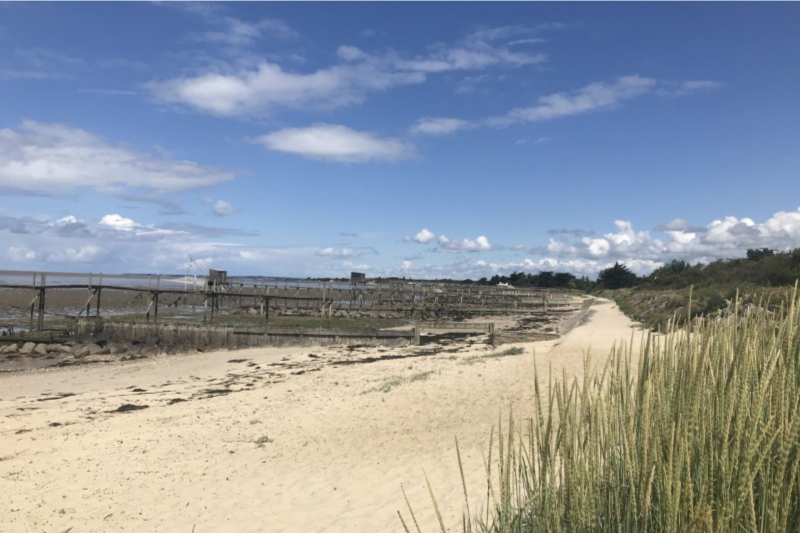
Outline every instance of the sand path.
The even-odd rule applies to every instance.
[[[631,340],[633,326],[610,301],[598,300],[583,323],[557,341],[522,344],[524,355],[485,359],[492,349],[476,344],[457,352],[341,366],[320,363],[348,358],[356,362],[372,355],[413,354],[413,349],[372,349],[349,354],[343,349],[265,348],[0,376],[0,532],[108,532],[198,533],[217,532],[353,532],[402,531],[396,510],[405,512],[401,484],[405,487],[426,532],[437,530],[423,471],[427,473],[451,531],[457,531],[464,503],[453,440],[458,437],[474,511],[486,486],[482,458],[491,429],[510,407],[523,419],[530,411],[534,360],[541,372],[580,376],[587,349],[593,364],[603,364],[614,342]],[[146,409],[123,413],[110,412],[125,404],[150,406]]]

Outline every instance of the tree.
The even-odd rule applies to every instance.
[[[768,248],[762,248],[760,249],[748,249],[746,253],[747,259],[753,261],[759,261],[767,257],[775,256],[775,251]]]
[[[639,280],[638,276],[632,272],[625,266],[617,262],[612,266],[599,272],[598,279],[598,283],[608,289],[615,289],[631,287],[637,284]]]

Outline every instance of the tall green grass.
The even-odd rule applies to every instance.
[[[665,336],[649,336],[643,343],[637,371],[630,351],[615,348],[602,372],[585,374],[581,381],[551,380],[545,393],[536,377],[534,415],[525,428],[514,428],[512,418],[505,429],[500,428],[486,458],[487,477],[486,500],[482,509],[464,517],[463,531],[500,533],[533,532],[575,533],[592,532],[709,532],[800,532],[800,316],[796,289],[789,304],[776,313],[751,313],[721,321],[700,321],[692,331],[674,331]]]

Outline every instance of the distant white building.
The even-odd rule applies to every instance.
[[[511,289],[516,288],[508,283],[503,282],[499,282],[497,285],[498,288]]]

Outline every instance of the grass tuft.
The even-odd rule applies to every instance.
[[[266,443],[267,444],[274,442],[273,439],[269,438],[268,436],[264,435],[255,440],[255,444],[260,448],[264,447]]]

